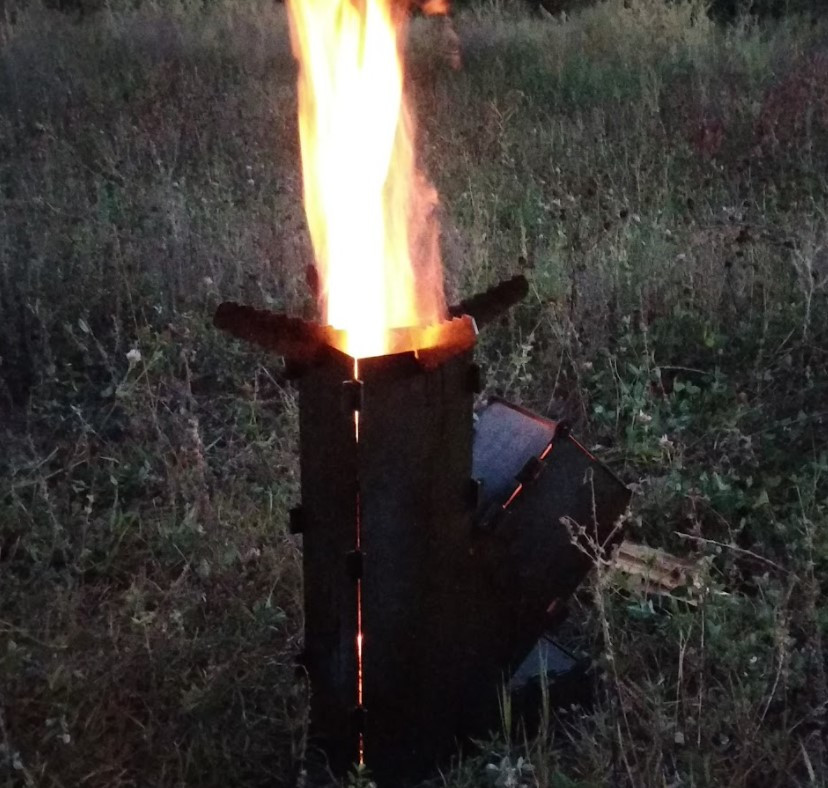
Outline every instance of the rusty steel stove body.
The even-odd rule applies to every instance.
[[[215,324],[233,334],[301,360],[297,370],[300,403],[301,506],[291,513],[291,529],[303,535],[305,643],[303,658],[310,680],[312,730],[328,754],[333,772],[342,774],[362,757],[381,786],[401,785],[455,753],[459,742],[498,726],[498,698],[504,684],[550,626],[550,614],[559,609],[590,569],[592,549],[617,535],[614,526],[630,499],[626,488],[557,424],[495,399],[475,413],[481,374],[473,359],[476,325],[467,314],[445,322],[436,347],[356,361],[335,348],[336,338],[319,327],[236,305],[221,305]],[[470,312],[479,324],[522,293],[516,279],[455,309],[455,313]]]

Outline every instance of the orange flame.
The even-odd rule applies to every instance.
[[[423,13],[428,16],[437,16],[448,15],[450,8],[449,0],[421,0],[420,7]]]
[[[435,324],[445,317],[436,213],[436,191],[416,168],[411,117],[403,93],[404,72],[401,49],[406,23],[405,3],[394,0],[288,0],[292,42],[299,64],[299,121],[306,214],[321,282],[320,303],[325,322],[346,332],[345,351],[356,358],[389,353],[391,329]]]

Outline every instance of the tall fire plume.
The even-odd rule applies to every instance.
[[[445,318],[436,191],[415,165],[414,123],[404,95],[403,47],[408,15],[405,0],[288,0],[292,45],[299,64],[299,117],[305,209],[321,284],[320,306],[324,322],[346,333],[345,351],[355,358],[375,356],[390,352],[390,330],[435,324]]]

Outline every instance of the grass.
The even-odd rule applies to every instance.
[[[826,662],[828,527],[828,97],[826,28],[789,19],[760,26],[745,20],[725,29],[710,24],[698,4],[611,1],[565,18],[529,18],[505,3],[484,3],[457,16],[465,67],[456,73],[441,66],[431,22],[419,19],[412,32],[410,82],[420,112],[422,158],[442,195],[447,282],[451,295],[468,294],[520,269],[531,275],[531,298],[480,338],[489,391],[577,422],[577,432],[635,488],[630,536],[699,561],[700,580],[677,599],[655,600],[622,585],[603,564],[574,603],[576,638],[596,662],[596,698],[591,708],[544,715],[541,735],[528,740],[507,725],[436,784],[448,786],[803,786],[828,784]],[[215,335],[208,322],[214,304],[229,297],[305,314],[311,308],[300,273],[311,258],[301,205],[292,62],[281,8],[265,1],[180,2],[106,8],[79,21],[32,5],[0,28],[0,435],[0,786],[292,786],[304,745],[308,704],[292,667],[302,627],[299,548],[286,531],[286,512],[298,495],[296,400],[278,362]]]

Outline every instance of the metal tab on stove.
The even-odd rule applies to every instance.
[[[346,570],[348,575],[351,580],[356,581],[361,580],[363,575],[363,553],[359,550],[353,550],[346,554]]]
[[[289,510],[289,532],[293,535],[299,535],[304,533],[305,525],[305,521],[304,512],[301,506],[296,506]]]
[[[363,393],[363,385],[361,380],[350,379],[342,382],[342,402],[343,410],[347,413],[357,412],[362,410]]]

